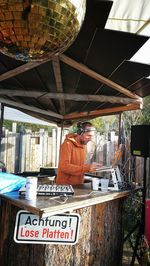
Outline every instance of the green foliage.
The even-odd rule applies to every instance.
[[[118,123],[119,119],[118,115],[109,115],[111,116],[99,117],[95,118],[91,120],[89,120],[96,129],[98,133],[99,131],[101,134],[105,134],[103,133],[111,131],[115,130],[113,131],[118,131]],[[70,132],[75,132],[77,131],[77,127],[75,123],[70,129]]]
[[[148,96],[144,98],[143,103],[143,109],[141,110],[127,111],[122,113],[123,127],[126,132],[129,133],[131,128],[131,125],[142,124],[150,124],[150,96]],[[96,130],[102,134],[109,131],[113,131],[113,130],[117,132],[119,128],[119,118],[118,114],[116,115],[111,115],[102,117],[98,117],[94,119],[90,120],[90,121],[96,129]],[[76,132],[76,125],[73,125],[70,130],[70,132]]]
[[[10,131],[12,130],[12,121],[6,120],[4,120],[3,125],[4,127]]]
[[[142,110],[138,110],[132,111],[124,112],[122,117],[123,117],[124,124],[123,125],[126,131],[127,129],[127,131],[131,128],[131,124],[132,125],[140,124],[138,125],[146,124],[150,124],[150,96],[148,96],[144,98],[143,103],[143,108]]]
[[[115,131],[118,130],[118,115],[111,115],[109,116],[108,116],[96,118],[91,121],[93,125],[94,125],[98,132],[99,131],[101,133],[106,133],[104,132],[115,130]]]
[[[35,124],[29,123],[17,122],[16,121],[17,125],[16,131],[19,132],[22,130],[31,130],[33,132],[37,132],[41,129],[44,129],[45,131],[49,131],[48,132],[51,137],[52,133],[52,128],[53,128],[52,126],[48,126]],[[5,120],[4,119],[4,124],[3,122],[4,127],[10,131],[12,130],[12,124],[14,123],[13,121]]]
[[[131,193],[131,194],[124,202],[123,220],[124,224],[124,231],[125,235],[132,230],[137,223],[141,220],[142,204],[142,193],[141,191],[137,191],[135,194],[135,192]]]
[[[91,122],[94,127],[95,127],[98,132],[103,133],[105,132],[106,128],[105,120],[101,117],[97,118],[93,119],[88,121]],[[76,132],[77,130],[77,126],[76,124],[74,125],[70,128],[70,132]]]
[[[105,123],[103,119],[104,118],[99,117],[99,118],[92,119],[91,122],[98,132],[103,133],[105,129]]]
[[[135,125],[138,124],[139,119],[141,115],[141,111],[139,110],[136,110],[132,111],[127,111],[123,113],[122,117],[123,123],[123,127],[126,132],[130,131],[131,127],[131,125]]]
[[[140,123],[138,124],[148,124],[146,125],[150,124],[150,96],[148,96],[144,98],[143,110],[141,111],[141,115],[138,122]]]

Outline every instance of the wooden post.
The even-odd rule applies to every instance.
[[[23,125],[20,130],[20,134],[19,149],[19,157],[18,155],[19,159],[19,163],[18,164],[19,172],[25,171],[24,170],[23,165],[24,167],[23,162],[24,162],[23,157],[24,159],[23,152],[23,138],[24,140],[23,134],[24,136],[23,129]]]
[[[0,126],[0,160],[1,158],[1,152],[2,148],[1,150],[2,135],[3,122],[4,118],[4,106],[5,105],[1,104],[1,113]]]
[[[58,160],[57,164],[58,164],[60,157],[60,150],[62,142],[63,132],[63,126],[64,126],[62,121],[61,126],[61,130],[60,135],[59,146],[57,150],[58,156],[57,155]]]
[[[56,165],[56,160],[57,156],[56,151],[56,137],[57,139],[56,130],[58,129],[54,128],[52,130],[52,166],[55,167]]]
[[[119,117],[119,128],[118,141],[118,147],[121,143],[121,134],[122,120],[122,115],[120,112]]]

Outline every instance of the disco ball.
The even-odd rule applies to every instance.
[[[74,41],[82,25],[84,19],[86,6],[86,0],[0,0],[0,51],[7,56],[24,61],[41,61],[55,54],[64,52]]]

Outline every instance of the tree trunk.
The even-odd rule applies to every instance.
[[[73,245],[35,244],[25,244],[15,243],[13,239],[16,213],[21,209],[11,204],[6,200],[2,200],[0,224],[0,266],[34,266],[32,265],[40,266],[84,266],[121,266],[122,250],[122,210],[122,199],[117,199],[112,201],[111,201],[80,209],[73,211],[81,215],[81,220],[78,244]]]

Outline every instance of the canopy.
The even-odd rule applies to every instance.
[[[65,123],[69,124],[77,120],[88,119],[100,116],[119,113],[128,110],[134,110],[142,108],[142,98],[150,94],[150,79],[146,78],[150,75],[150,65],[131,61],[130,60],[137,51],[148,41],[149,37],[144,35],[140,35],[136,33],[143,27],[143,20],[149,20],[150,1],[134,0],[134,4],[126,0],[114,1],[87,0],[87,5],[85,19],[82,27],[76,39],[66,52],[56,55],[41,62],[26,62],[18,61],[0,53],[0,102],[5,105],[24,111],[29,114],[41,119],[59,124]],[[138,13],[138,21],[136,30],[134,26],[122,26],[121,22],[130,18],[129,14],[141,9],[142,6],[142,11]],[[120,23],[119,28],[110,27],[110,20],[113,16],[113,24],[119,17]],[[133,16],[133,21],[137,19]],[[133,30],[125,30],[130,28]]]

